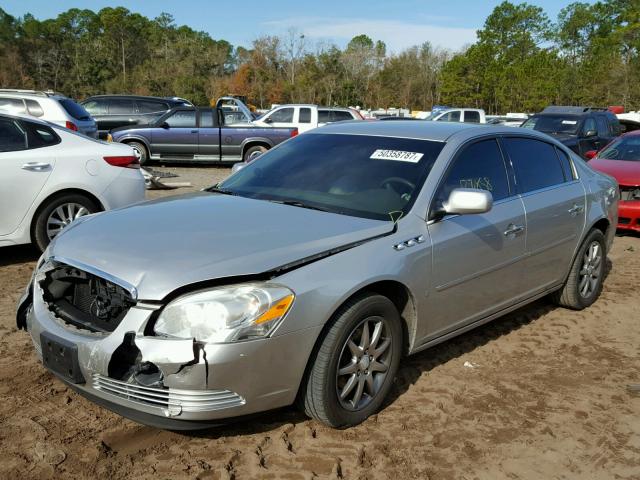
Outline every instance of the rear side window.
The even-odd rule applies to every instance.
[[[0,109],[7,111],[11,113],[26,113],[24,102],[20,99],[10,98],[0,98]]]
[[[486,190],[492,193],[495,202],[510,196],[509,184],[505,164],[499,147],[495,139],[490,139],[477,142],[465,147],[459,155],[455,158],[451,167],[445,176],[445,180],[439,189],[436,199],[440,202],[445,202],[454,188],[472,188]]]
[[[213,110],[200,110],[200,128],[213,128],[218,126]],[[227,118],[227,112],[225,112],[225,123],[230,123]],[[235,112],[230,112],[233,113]]]
[[[114,115],[130,115],[134,113],[134,103],[132,100],[122,99],[113,99],[109,101],[109,114]]]
[[[22,129],[16,121],[5,119],[0,119],[0,152],[8,152],[25,150],[27,146],[26,132]]]
[[[84,108],[92,115],[104,115],[108,113],[107,101],[103,100],[90,100],[83,104]]]
[[[467,123],[480,123],[480,113],[476,111],[465,111],[464,116],[464,122]]]
[[[554,146],[544,142],[533,139],[519,138],[504,138],[503,143],[513,165],[515,171],[517,184],[521,193],[525,193],[544,188],[564,183],[564,173]]]
[[[300,108],[299,115],[299,123],[310,123],[311,121],[311,109],[309,108]]]
[[[564,173],[566,179],[570,181],[575,178],[570,160],[568,154],[562,150],[556,147],[556,151],[560,160]]]
[[[168,105],[162,102],[146,101],[137,101],[138,113],[144,114],[151,113],[157,113],[162,112],[168,110]]]
[[[24,125],[27,131],[28,141],[28,148],[31,149],[45,147],[54,145],[60,142],[60,139],[50,127],[29,122],[24,122]]]
[[[80,120],[88,120],[90,117],[89,113],[83,107],[72,100],[67,98],[59,99],[59,102],[66,112],[75,119]]]
[[[29,114],[35,117],[39,117],[43,116],[44,112],[40,104],[36,100],[26,99],[25,101]]]

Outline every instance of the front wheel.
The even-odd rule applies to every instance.
[[[606,254],[605,237],[600,230],[594,229],[589,233],[580,247],[572,265],[567,281],[561,289],[553,294],[552,298],[558,305],[577,310],[581,310],[588,307],[596,301],[602,290],[605,271]]]
[[[332,427],[346,427],[359,424],[379,409],[390,389],[397,371],[402,352],[402,327],[399,313],[393,303],[386,297],[369,293],[357,297],[347,302],[337,313],[331,326],[323,339],[312,363],[302,392],[305,414]]]
[[[71,193],[69,194],[64,194],[54,198],[38,213],[34,223],[33,234],[34,240],[41,251],[44,251],[48,245],[62,230],[76,219],[89,214],[97,212],[99,208],[93,201],[84,195],[80,194]]]

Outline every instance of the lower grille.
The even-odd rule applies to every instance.
[[[226,390],[190,390],[167,388],[148,387],[135,384],[130,384],[97,374],[93,374],[93,385],[94,389],[140,404],[165,408],[172,410],[178,409],[182,412],[201,412],[241,406],[245,404],[244,398],[233,392]]]
[[[619,217],[618,222],[618,223],[623,225],[627,225],[631,223],[631,219],[627,217]]]
[[[78,268],[69,265],[56,263],[54,267],[45,272],[43,279],[39,283],[43,291],[43,298],[51,312],[67,323],[77,328],[85,329],[92,332],[109,333],[115,330],[131,307],[136,303],[130,293],[122,287],[106,279]]]
[[[640,187],[620,187],[620,201],[636,201],[640,200]]]

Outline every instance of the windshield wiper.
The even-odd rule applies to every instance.
[[[335,213],[335,212],[329,209],[324,208],[311,205],[295,200],[267,200],[274,203],[287,205],[302,208],[320,211],[324,212]]]
[[[214,193],[218,193],[226,195],[238,196],[239,194],[233,191],[226,189],[217,187],[215,184],[214,186],[207,188],[206,191]]]

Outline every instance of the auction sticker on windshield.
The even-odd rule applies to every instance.
[[[376,149],[370,157],[372,159],[388,160],[403,161],[408,162],[415,163],[419,162],[423,155],[422,153],[393,150]]]

